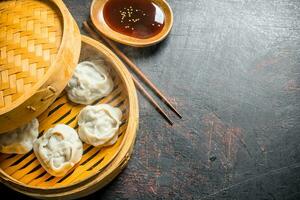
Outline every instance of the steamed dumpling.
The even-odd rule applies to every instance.
[[[21,154],[25,154],[32,150],[33,146],[33,144],[37,138],[39,134],[38,129],[39,123],[37,119],[33,119],[32,121],[10,132],[4,133],[5,134],[0,134],[0,152],[5,153],[11,154],[12,153]]]
[[[80,161],[83,153],[83,146],[81,141],[78,136],[77,132],[69,126],[63,124],[59,124],[50,129],[41,137],[34,143],[34,152],[41,164],[48,173],[54,176],[60,177],[65,175],[74,165]]]
[[[118,139],[118,134],[116,133],[114,137],[103,145],[102,144],[103,147],[110,146],[116,143]]]
[[[67,86],[66,89],[68,97],[71,101],[76,103],[88,105],[99,99],[108,95],[112,91],[113,87],[113,82],[108,72],[104,69],[103,64],[99,62],[95,63],[87,61],[85,61],[78,64],[76,68],[73,76]]]
[[[90,144],[97,147],[111,145],[117,141],[118,137],[117,132],[121,123],[122,112],[119,108],[115,108],[107,104],[102,104],[94,106],[87,106],[79,112],[78,121],[79,126],[78,131],[80,139],[88,144]]]

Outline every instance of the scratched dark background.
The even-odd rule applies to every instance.
[[[100,191],[90,196],[89,199],[228,199],[257,199],[300,199],[300,0],[168,0],[175,14],[173,30],[167,40],[157,46],[141,49],[121,46],[125,53],[136,62],[145,73],[167,94],[184,116],[183,120],[179,120],[170,113],[176,124],[172,127],[168,125],[144,98],[140,95],[140,126],[134,152],[127,168],[110,184]],[[88,16],[91,0],[64,0],[80,26]],[[19,199],[26,198],[0,185],[2,195],[7,193],[11,198]]]

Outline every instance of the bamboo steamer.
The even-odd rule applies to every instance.
[[[9,0],[5,1],[0,1],[0,133],[6,132],[16,128],[26,123],[46,110],[62,91],[71,77],[79,58],[81,41],[79,30],[71,15],[61,0]]]
[[[103,187],[119,174],[126,165],[130,157],[133,147],[136,135],[138,124],[138,104],[136,91],[130,74],[122,62],[108,48],[96,41],[83,35],[82,42],[80,61],[87,60],[104,59],[109,67],[109,71],[112,76],[115,86],[111,94],[106,97],[101,99],[96,103],[106,103],[119,108],[123,111],[122,124],[118,133],[119,137],[117,142],[114,145],[100,149],[84,144],[84,154],[79,164],[72,169],[69,174],[63,177],[54,177],[48,174],[41,166],[32,151],[25,155],[14,155],[0,154],[0,181],[9,187],[19,192],[36,198],[45,199],[72,199],[85,196]],[[84,106],[69,102],[65,93],[63,92],[46,111],[41,114],[38,118],[40,125],[40,134],[56,124],[61,123],[67,124],[72,127],[77,128],[77,115]]]

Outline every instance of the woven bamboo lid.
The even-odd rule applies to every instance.
[[[64,88],[69,80],[78,61],[79,57],[81,41],[78,28],[72,17],[63,3],[59,0],[44,1],[32,0],[8,0],[6,1],[0,1],[0,125],[0,133],[6,132],[22,125],[39,115],[50,105]]]

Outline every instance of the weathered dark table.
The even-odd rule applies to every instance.
[[[104,189],[90,196],[90,199],[212,199],[251,199],[255,200],[266,199],[300,199],[300,0],[295,0],[168,0],[175,14],[173,30],[167,40],[157,46],[141,49],[122,47],[125,53],[130,56],[155,83],[172,99],[184,116],[183,120],[178,120],[172,115],[176,123],[173,127],[169,126],[145,99],[140,95],[140,127],[133,155],[126,170]],[[88,17],[91,0],[64,0],[79,24]],[[13,198],[26,198],[0,185],[2,194],[6,193]]]

